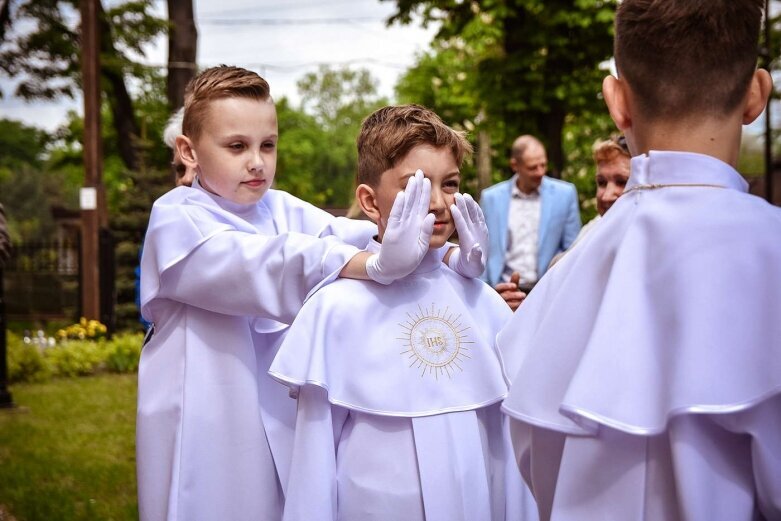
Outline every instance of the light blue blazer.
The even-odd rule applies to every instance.
[[[541,209],[538,237],[538,248],[537,265],[538,277],[542,277],[554,255],[565,250],[573,243],[581,228],[577,192],[574,184],[544,176],[540,187]],[[513,185],[516,181],[516,175],[512,178],[483,190],[481,194],[480,205],[484,213],[489,233],[489,246],[487,266],[482,278],[492,286],[498,283],[504,270],[508,238],[508,226],[509,208]]]

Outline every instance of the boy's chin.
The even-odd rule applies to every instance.
[[[438,249],[442,247],[447,243],[448,237],[433,235],[430,241],[429,245],[429,249],[434,250]]]

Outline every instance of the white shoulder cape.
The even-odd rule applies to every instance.
[[[340,279],[321,289],[308,300],[290,328],[269,373],[282,382],[295,387],[309,383],[326,389],[330,403],[346,408],[378,415],[413,417],[476,409],[499,401],[506,395],[507,387],[500,361],[494,345],[495,335],[511,313],[508,307],[492,289],[479,280],[463,278],[442,265],[438,252],[430,252],[415,273],[388,286],[366,281]]]
[[[503,407],[507,414],[533,425],[572,434],[590,434],[601,424],[626,432],[647,435],[663,432],[670,417],[690,413],[727,413],[746,409],[781,392],[781,209],[746,193],[748,184],[728,165],[708,156],[671,152],[655,152],[632,159],[632,173],[625,193],[607,213],[598,227],[546,274],[496,340],[514,382]]]

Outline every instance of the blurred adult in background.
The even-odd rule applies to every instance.
[[[569,249],[573,247],[596,226],[602,217],[618,198],[622,195],[630,174],[631,155],[628,148],[625,137],[622,135],[595,143],[593,150],[593,157],[596,164],[596,206],[598,214],[582,228],[576,239]],[[559,261],[566,251],[558,254],[551,260],[549,268]]]
[[[514,311],[526,295],[546,271],[553,256],[559,252],[566,250],[574,241],[581,227],[576,187],[570,183],[546,176],[548,165],[546,149],[538,139],[530,135],[522,135],[515,140],[511,149],[510,167],[514,174],[512,178],[488,188],[482,192],[480,204],[484,212],[489,234],[489,255],[483,279],[497,290]]]
[[[163,135],[163,141],[173,152],[172,167],[176,186],[191,186],[195,176],[195,171],[184,164],[179,156],[175,143],[176,137],[182,134],[182,125],[184,113],[184,108],[182,107],[170,117],[164,130]]]

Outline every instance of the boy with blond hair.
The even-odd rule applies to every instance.
[[[368,278],[386,284],[411,272],[426,253],[433,226],[427,214],[428,184],[412,180],[396,201],[394,218],[388,223],[390,239],[376,255],[360,252],[372,235],[370,224],[336,218],[286,193],[270,189],[275,177],[278,134],[276,112],[266,81],[253,72],[236,67],[221,66],[205,70],[192,81],[186,93],[182,135],[176,137],[177,152],[184,164],[196,174],[192,187],[178,187],[155,202],[145,240],[141,269],[141,308],[143,316],[153,323],[154,333],[143,349],[139,370],[137,434],[137,462],[140,516],[142,520],[273,520],[281,517],[295,411],[285,389],[265,374],[284,333],[306,297],[314,288],[338,276]],[[473,243],[467,255],[456,254],[462,268],[480,262],[480,245]]]
[[[501,363],[493,345],[495,334],[511,313],[499,295],[479,280],[463,278],[438,262],[437,251],[457,228],[461,237],[470,232],[460,223],[469,213],[477,223],[483,218],[475,201],[459,194],[461,160],[472,148],[463,135],[445,125],[432,111],[416,105],[383,107],[364,120],[357,142],[359,161],[356,198],[364,213],[378,226],[377,240],[369,245],[368,251],[377,251],[386,238],[391,205],[408,179],[424,174],[431,183],[429,210],[435,219],[429,253],[412,274],[385,287],[372,282],[341,279],[314,294],[302,308],[271,367],[270,374],[291,387],[298,396],[298,415],[284,517],[285,521],[434,520],[492,521],[521,518],[522,484],[511,459],[506,427],[497,405],[507,393]]]
[[[606,77],[602,90],[612,118],[626,137],[633,156],[627,188],[586,241],[555,265],[496,339],[514,379],[503,409],[510,415],[516,456],[539,505],[542,520],[746,521],[781,517],[781,210],[747,193],[747,183],[736,170],[742,125],[752,122],[764,109],[772,85],[769,73],[756,67],[762,0],[622,0],[616,14],[615,58],[619,77]]]

